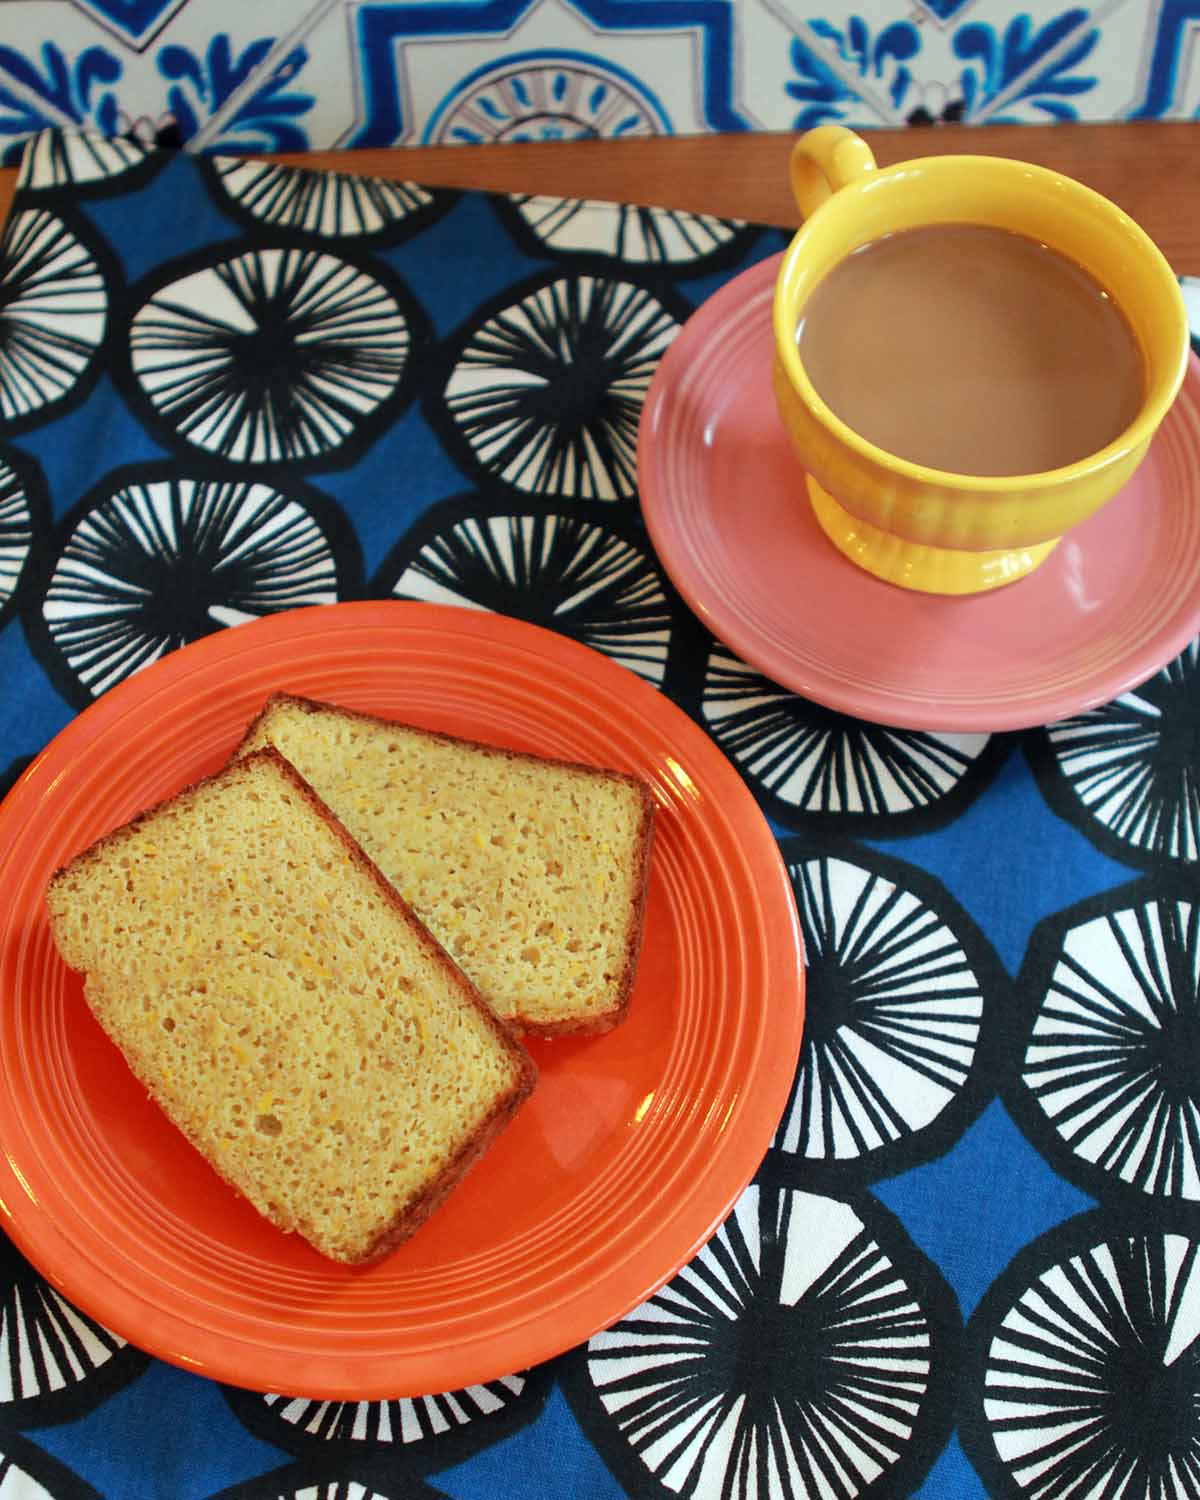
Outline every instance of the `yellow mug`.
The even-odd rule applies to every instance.
[[[821,126],[800,137],[791,156],[792,187],[804,221],[784,256],[774,296],[775,391],[779,411],[807,475],[808,496],[822,530],[841,551],[867,571],[896,584],[934,594],[971,594],[1012,582],[1038,567],[1065,533],[1116,494],[1134,473],[1182,384],[1189,352],[1188,323],[1179,284],[1162,254],[1142,229],[1110,201],[1081,184],[1045,168],[1007,159],[970,155],[929,157],[879,169],[865,140],[842,126]],[[796,333],[807,299],[834,265],[862,246],[898,230],[950,223],[989,225],[1032,237],[1071,259],[1105,288],[1125,314],[1140,345],[1145,371],[1144,397],[1137,417],[1115,442],[1077,463],[1041,473],[980,477],[941,471],[899,458],[861,437],[834,414],[816,392],[800,357]]]

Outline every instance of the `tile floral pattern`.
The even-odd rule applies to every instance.
[[[421,0],[279,0],[251,6],[216,0],[26,0],[0,8],[0,157],[15,161],[22,140],[47,127],[89,128],[108,136],[229,154],[316,148],[794,129],[832,121],[863,128],[955,120],[977,123],[1195,118],[1200,109],[1200,0],[888,0],[459,0],[453,6]]]

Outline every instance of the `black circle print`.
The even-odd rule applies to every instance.
[[[385,1469],[376,1474],[376,1466],[335,1458],[296,1462],[240,1482],[207,1496],[207,1500],[449,1500],[444,1490],[432,1488],[411,1477],[401,1478]]]
[[[128,139],[103,137],[99,132],[49,129],[40,132],[24,144],[18,180],[18,190],[39,190],[66,187],[76,189],[103,182],[147,164],[148,154],[141,145]]]
[[[366,419],[374,417],[396,396],[408,365],[413,337],[409,312],[379,277],[324,251],[308,248],[267,247],[210,263],[161,285],[133,315],[128,346],[134,377],[160,419],[187,442],[222,458],[247,463],[316,459],[340,449]]]
[[[48,669],[65,692],[88,700],[174,649],[222,627],[286,609],[336,602],[355,555],[346,526],[330,503],[291,480],[285,493],[264,482],[172,475],[152,466],[109,477],[67,525],[65,540],[46,587],[35,626],[35,647],[44,645]]]
[[[419,1397],[371,1401],[318,1400],[275,1394],[262,1395],[232,1387],[225,1387],[226,1400],[243,1425],[260,1439],[300,1454],[337,1450],[364,1453],[386,1453],[390,1464],[403,1466],[404,1472],[426,1473],[463,1462],[481,1448],[502,1440],[532,1422],[542,1411],[552,1382],[548,1366],[453,1391]]]
[[[6,1425],[35,1425],[74,1420],[101,1403],[142,1372],[150,1359],[68,1302],[33,1269],[4,1235],[0,1235],[0,1382],[0,1417]]]
[[[375,590],[398,597],[484,609],[540,624],[568,635],[604,653],[660,687],[667,669],[675,619],[681,611],[641,533],[606,509],[602,523],[575,513],[489,508],[483,500],[470,499],[432,508],[405,536],[380,569]]]
[[[774,1143],[773,1168],[805,1182],[830,1185],[891,1175],[943,1152],[995,1089],[987,1086],[982,1041],[985,1016],[1008,986],[997,958],[969,918],[932,879],[913,868],[865,849],[849,848],[845,858],[808,850],[798,840],[782,845],[801,920],[807,975],[805,1030],[797,1073]]]
[[[515,237],[533,254],[543,257],[547,251],[558,255],[605,254],[633,264],[659,264],[692,274],[741,258],[757,231],[737,221],[657,207],[535,195],[516,194],[494,200],[498,212]]]
[[[45,210],[33,208],[14,213],[0,248],[0,420],[11,422],[33,417],[69,394],[86,371],[105,333],[108,301],[104,278],[94,255],[62,220]]]
[[[0,1496],[5,1500],[105,1500],[95,1488],[32,1442],[8,1431],[0,1437]]]
[[[41,480],[32,462],[22,457],[0,453],[0,624],[7,619],[28,562],[35,535],[34,509],[43,514],[46,508]]]
[[[787,1500],[827,1495],[853,1500],[868,1496],[907,1496],[936,1456],[950,1428],[957,1314],[946,1284],[877,1206],[752,1185],[707,1247],[654,1298],[567,1359],[560,1378],[577,1416],[610,1469],[632,1495]]]
[[[908,825],[928,829],[950,820],[988,783],[1009,748],[1000,738],[981,733],[909,731],[860,721],[817,705],[770,681],[718,644],[714,644],[706,668],[701,711],[705,726],[746,777],[768,812],[779,821],[793,825],[819,814],[852,819],[860,833],[873,827],[893,833]]]
[[[235,157],[214,157],[207,162],[229,203],[247,219],[325,238],[395,238],[397,229],[408,235],[425,228],[455,202],[459,195],[409,182],[357,176],[340,172],[312,171]]]
[[[1138,688],[1111,703],[1051,725],[1031,742],[1030,756],[1043,791],[1054,810],[1080,828],[1102,848],[1119,859],[1153,867],[1165,860],[1194,863],[1200,855],[1200,641],[1197,637],[1179,656]]]
[[[1115,1221],[1095,1212],[1056,1229],[1022,1252],[992,1287],[968,1329],[970,1409],[961,1422],[962,1441],[995,1500],[1064,1500],[1074,1497],[1111,1497],[1115,1500],[1186,1500],[1200,1494],[1200,1247],[1192,1234],[1147,1229],[1136,1220]]]
[[[1033,1005],[1013,1110],[1031,1140],[1058,1170],[1094,1193],[1128,1192],[1147,1208],[1150,1202],[1200,1202],[1200,907],[1194,899],[1143,885],[1108,894],[1047,922],[1035,932],[1017,988]]]
[[[606,275],[583,273],[545,277],[510,292],[484,310],[461,339],[444,387],[442,405],[431,408],[431,417],[470,466],[527,494],[585,500],[626,501],[635,495],[637,429],[647,388],[658,362],[678,331],[689,309],[668,290]]]

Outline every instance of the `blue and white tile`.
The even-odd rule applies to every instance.
[[[1200,342],[1200,278],[1194,277],[1181,277],[1182,292],[1187,310],[1192,339],[1194,343]]]
[[[1028,0],[738,0],[737,4],[674,0],[670,7],[616,0],[457,0],[454,5],[388,0],[280,0],[252,7],[229,0],[27,0],[5,6],[0,51],[0,151],[12,157],[19,139],[47,126],[84,128],[227,151],[683,133],[750,128],[788,130],[832,120],[860,128],[961,118],[973,123],[1196,117],[1200,112],[1200,0]]]
[[[177,118],[189,150],[249,152],[310,149],[334,145],[351,128],[356,114],[351,79],[350,21],[345,0],[274,0],[268,7],[228,3],[198,5],[193,0],[163,33],[156,57],[157,71],[166,75],[163,106]]]
[[[762,128],[801,128],[833,122],[864,128],[960,118],[970,123],[1039,123],[1120,118],[1131,110],[1136,90],[1130,64],[1147,46],[1147,12],[1142,0],[1105,0],[1090,9],[1067,0],[1033,0],[1016,11],[1011,0],[915,0],[910,9],[844,0],[817,6],[804,0],[754,0],[741,11],[739,104]]]
[[[969,123],[1014,123],[1049,124],[1074,120],[1093,122],[1123,117],[1130,109],[1133,92],[1132,63],[1144,46],[1148,16],[1144,0],[1102,0],[1089,7],[1067,0],[1030,0],[1018,8],[1009,0],[966,0],[955,13],[954,22],[937,33],[952,71],[946,76],[963,100],[963,118]],[[932,29],[926,24],[922,33],[932,41]]]
[[[879,12],[853,0],[748,0],[740,7],[735,97],[739,108],[757,130],[800,130],[831,122],[857,128],[901,126],[922,101],[922,83],[915,69],[922,47],[923,38],[915,20],[905,13]]]
[[[79,9],[60,0],[29,0],[18,7],[8,6],[0,39],[0,155],[12,161],[22,139],[48,128],[95,131],[105,136],[133,136],[149,147],[173,127],[165,101],[170,83],[158,66],[164,45],[161,31],[147,33],[144,51],[133,45],[118,26],[102,24],[89,9]],[[218,34],[225,7],[207,9],[206,46]],[[132,16],[135,7],[111,5],[111,12]],[[149,5],[136,8],[148,15]]]
[[[151,46],[174,17],[190,0],[138,0],[131,4],[129,0],[72,0],[72,6],[108,31],[117,49],[144,52]]]
[[[446,6],[361,5],[355,13],[362,118],[348,145],[381,145],[665,134],[736,128],[742,123],[727,102],[732,10],[684,0],[665,18],[660,7],[615,6],[607,0],[496,0],[492,3]]]
[[[107,135],[132,135],[146,144],[186,141],[190,148],[244,151],[298,150],[321,144],[350,121],[348,50],[340,0],[287,0],[263,9],[223,3],[178,8],[141,51],[129,45],[89,14],[46,0],[32,0],[20,7],[19,25],[6,29],[0,48],[0,147],[48,126],[95,129]],[[112,14],[133,13],[130,7],[111,6]]]
[[[312,128],[320,92],[338,88],[338,81],[330,72],[333,59],[317,64],[317,54],[306,29],[313,12],[324,13],[331,0],[282,0],[269,6],[237,5],[226,3],[185,6],[165,29],[143,62],[152,67],[158,83],[158,96],[146,95],[152,119],[170,114],[189,150],[249,152],[305,150],[321,141]]]
[[[1163,119],[1194,119],[1200,116],[1200,6],[1196,0],[1154,0],[1149,4],[1146,30],[1133,79],[1135,87],[1128,108],[1121,112],[1132,118]]]
[[[88,18],[56,0],[29,0],[18,7],[7,7],[0,43],[0,157],[13,161],[20,141],[50,126],[69,130],[91,128],[109,135],[118,133],[126,86],[124,61],[107,33]]]

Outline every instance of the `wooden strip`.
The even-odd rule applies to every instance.
[[[797,222],[785,171],[793,134],[752,133],[610,141],[530,143],[312,153],[272,158],[290,164],[415,180],[435,185],[625,200],[788,225]],[[1067,173],[1110,197],[1144,226],[1180,273],[1200,275],[1200,195],[1188,190],[1194,180],[1198,136],[1192,123],[1141,123],[1108,125],[945,127],[870,132],[869,138],[880,164],[942,152],[973,152],[1026,159]],[[0,174],[0,214],[6,214],[15,176],[11,169]]]

